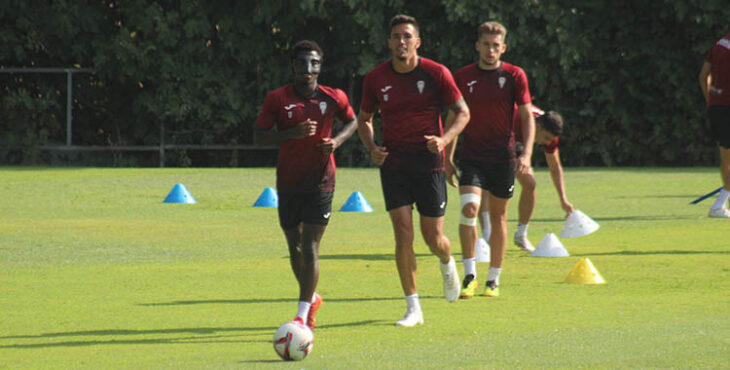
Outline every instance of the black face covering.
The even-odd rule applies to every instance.
[[[316,91],[317,85],[317,79],[321,69],[322,58],[318,52],[314,51],[301,51],[292,60],[292,67],[295,89],[301,94],[305,96],[310,96]]]
[[[320,55],[315,51],[309,51],[307,52],[303,51],[298,53],[294,59],[292,59],[292,64],[295,77],[304,75],[305,74],[309,74],[314,75],[316,78],[320,72],[322,59]]]

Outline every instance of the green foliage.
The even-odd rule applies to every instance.
[[[404,0],[283,0],[234,2],[115,0],[77,2],[8,0],[0,11],[0,67],[92,67],[96,74],[74,74],[74,145],[153,145],[159,143],[159,124],[166,125],[166,143],[191,144],[251,144],[252,126],[266,93],[291,81],[287,50],[299,39],[308,38],[320,43],[326,55],[321,83],[346,90],[354,107],[358,106],[362,78],[371,69],[389,58],[386,42],[388,19],[401,12],[418,18],[423,42],[420,53],[454,69],[474,61],[475,28],[485,20],[498,20],[507,25],[509,50],[503,59],[523,67],[529,75],[534,102],[544,108],[560,111],[567,121],[561,151],[565,165],[675,165],[708,164],[716,162],[716,151],[704,128],[703,102],[696,78],[705,52],[714,40],[729,32],[727,20],[730,16],[725,0],[635,1],[554,1],[526,0],[502,3],[471,0],[408,1]],[[0,105],[2,109],[0,163],[31,163],[43,160],[33,149],[36,144],[65,143],[65,79],[54,75],[0,74]],[[352,164],[369,164],[355,138],[344,145],[338,156]],[[171,165],[202,165],[218,163],[193,163],[185,152]]]

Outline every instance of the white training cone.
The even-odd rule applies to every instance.
[[[569,256],[569,254],[557,237],[552,233],[547,233],[538,245],[536,249],[531,253],[531,256],[540,257],[565,257]]]
[[[477,238],[475,249],[475,262],[490,262],[490,247],[487,242],[482,238]]]
[[[593,220],[582,212],[576,209],[568,215],[563,228],[560,233],[560,237],[565,238],[579,237],[587,235],[594,232],[599,229],[599,225]]]

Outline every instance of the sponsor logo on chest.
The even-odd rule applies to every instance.
[[[283,106],[287,114],[288,119],[292,119],[294,112],[297,108],[301,109],[305,108],[303,104],[299,103],[300,104],[290,104]],[[326,101],[310,100],[310,104],[315,105],[313,106],[318,106],[319,110],[322,115],[325,115],[327,111],[328,105]]]
[[[284,108],[287,112],[287,116],[290,120],[291,119],[293,115],[293,111],[292,110],[298,106],[295,104],[290,104],[285,106],[284,107]]]
[[[388,102],[389,100],[389,96],[388,91],[392,89],[393,87],[392,85],[388,85],[386,86],[380,89],[380,90],[382,94],[382,98],[384,102]],[[419,93],[419,94],[423,94],[423,92],[425,88],[425,81],[423,80],[418,80],[416,83],[416,87]]]
[[[477,80],[473,80],[469,82],[468,81],[467,85],[469,88],[469,93],[472,93],[473,91],[474,86],[477,82]]]
[[[387,91],[391,89],[392,87],[392,85],[388,85],[380,89],[383,94],[383,101],[387,102],[388,100],[388,96]]]

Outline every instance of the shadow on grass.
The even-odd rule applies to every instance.
[[[699,251],[677,250],[656,250],[652,251],[624,251],[606,252],[592,253],[572,254],[572,256],[577,257],[607,256],[630,256],[653,255],[691,255],[714,254],[730,254],[730,251]]]
[[[592,217],[593,220],[598,222],[609,221],[661,221],[684,220],[697,220],[699,216],[697,215],[687,215],[683,216],[673,215],[648,215],[646,216],[637,216],[615,217]],[[562,218],[534,218],[529,221],[533,223],[546,222],[563,222],[566,220]]]
[[[319,255],[319,260],[354,260],[377,261],[395,261],[395,253],[375,254],[341,254]],[[419,258],[433,257],[435,255],[428,253],[424,253],[418,254],[417,252],[416,257]]]
[[[185,300],[168,302],[154,303],[149,303],[137,304],[140,306],[146,306],[150,307],[159,306],[196,305],[201,304],[251,304],[272,303],[295,302],[299,300],[295,298],[269,298],[267,299],[257,298],[255,299],[232,299],[210,300]],[[351,302],[365,302],[374,301],[378,302],[385,301],[396,301],[403,300],[403,297],[364,297],[342,298],[330,298],[326,298],[326,302],[342,302],[346,303]],[[420,296],[420,299],[443,299],[443,297],[438,296]]]
[[[643,194],[644,195],[620,196],[615,196],[610,198],[615,199],[644,199],[648,198],[655,199],[662,199],[677,198],[679,199],[683,198],[689,201],[697,198],[703,194],[667,194],[663,195]]]
[[[15,336],[6,336],[0,337],[0,340],[11,339],[32,339],[77,336],[116,336],[139,335],[162,334],[214,334],[224,332],[268,331],[272,331],[278,329],[275,327],[242,327],[234,328],[212,327],[202,328],[187,328],[165,329],[132,330],[122,329],[96,330],[85,331],[69,332],[46,333],[37,335]]]
[[[255,336],[272,334],[278,327],[245,327],[231,328],[212,327],[208,328],[151,329],[147,330],[130,330],[118,329],[69,332],[47,333],[36,335],[0,336],[0,340],[37,339],[51,339],[55,341],[47,343],[12,344],[4,345],[0,344],[0,349],[4,348],[25,349],[106,345],[170,344],[213,343],[270,343],[269,339],[247,339],[242,337],[257,335]],[[150,338],[130,339],[90,340],[56,341],[55,338],[70,337],[130,336],[143,335],[168,335],[171,334],[193,334],[188,336],[172,338]],[[378,324],[380,320],[364,320],[360,321],[318,326],[319,330],[334,328],[360,326]],[[237,332],[248,332],[251,331],[257,333],[245,334]],[[230,334],[218,334],[220,333],[232,333]]]
[[[193,336],[170,338],[151,338],[129,339],[93,340],[56,341],[44,343],[13,344],[5,345],[0,345],[0,349],[6,348],[17,349],[32,349],[43,348],[66,347],[96,346],[103,345],[129,345],[152,344],[173,344],[216,343],[267,343],[271,341],[260,339],[241,339],[239,335],[213,335],[211,336]],[[48,339],[54,338],[52,334],[45,334],[37,337],[21,337],[21,339],[40,338]],[[272,332],[277,329],[273,328],[270,331]],[[80,336],[86,335],[84,334],[77,334]]]

